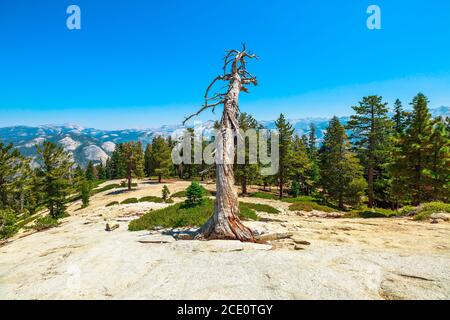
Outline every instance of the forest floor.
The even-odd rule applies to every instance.
[[[159,231],[129,232],[127,227],[130,220],[135,219],[150,210],[165,207],[169,204],[149,202],[105,207],[108,203],[134,197],[161,196],[162,185],[142,180],[134,191],[128,192],[121,189],[110,190],[92,196],[89,208],[82,209],[79,201],[69,206],[70,217],[64,218],[60,226],[40,232],[22,231],[0,248],[0,299],[450,299],[450,222],[432,224],[428,221],[419,222],[408,218],[377,218],[371,219],[318,217],[321,213],[292,212],[288,210],[289,204],[275,200],[242,197],[239,201],[269,204],[282,212],[276,215],[259,213],[261,221],[249,221],[244,223],[263,234],[291,233],[292,237],[263,244],[246,244],[234,241],[205,241],[177,240]],[[188,182],[174,181],[167,184],[172,193],[183,190],[188,186]],[[110,232],[105,231],[106,222],[119,224],[119,228]],[[211,190],[215,187],[210,184],[204,186]]]

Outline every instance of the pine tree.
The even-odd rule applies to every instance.
[[[308,147],[303,139],[296,135],[295,136],[292,143],[292,150],[290,162],[290,176],[293,180],[291,187],[291,195],[292,193],[292,189],[298,185],[301,191],[306,194],[309,188],[313,183],[310,179],[309,175],[312,165],[308,153]]]
[[[12,144],[6,145],[0,142],[0,209],[7,208],[11,208],[12,204],[10,198],[12,194],[16,187],[16,175],[21,165],[21,160],[22,158],[19,152],[14,148]]]
[[[167,177],[171,174],[172,168],[171,150],[166,140],[162,137],[158,136],[153,139],[152,146],[152,153],[151,162],[153,166],[153,170],[154,174],[158,176],[158,181],[160,184],[163,177]]]
[[[412,103],[413,109],[409,123],[400,142],[401,147],[400,162],[399,166],[403,172],[401,173],[411,193],[411,200],[413,205],[419,205],[430,197],[430,180],[425,171],[430,168],[431,138],[432,133],[431,118],[428,107],[428,100],[424,94],[420,93],[415,96]]]
[[[80,193],[82,201],[82,207],[85,208],[89,206],[90,200],[90,195],[92,187],[91,183],[87,180],[83,180],[80,187]]]
[[[67,198],[71,188],[70,181],[70,171],[73,164],[71,160],[71,156],[61,147],[49,141],[45,141],[43,145],[37,146],[38,160],[40,166],[37,172],[39,178],[38,182],[41,191],[44,195],[44,202],[49,211],[51,217],[56,219],[61,217],[65,214]]]
[[[431,144],[430,161],[430,167],[426,172],[429,176],[431,180],[431,195],[434,200],[449,202],[450,198],[450,133],[447,129],[444,119],[439,117],[434,119],[432,125],[432,133],[430,139]]]
[[[319,178],[318,152],[317,143],[317,128],[312,122],[310,125],[310,131],[308,137],[308,153],[309,159],[311,163],[308,170],[307,169],[306,176],[308,177],[308,181],[306,193],[308,195],[315,191],[316,185],[318,184]]]
[[[122,153],[121,159],[123,159],[126,175],[128,190],[131,190],[132,184],[132,177],[140,178],[144,176],[144,157],[142,149],[142,146],[140,142],[128,142],[123,144],[121,149]]]
[[[347,127],[352,131],[351,138],[355,146],[356,151],[362,163],[366,169],[368,184],[368,207],[371,208],[375,206],[376,195],[374,190],[375,180],[383,178],[383,169],[386,163],[386,156],[389,151],[389,136],[392,125],[388,116],[388,112],[387,103],[382,103],[382,96],[369,96],[363,98],[359,105],[352,107],[356,114],[352,115]]]
[[[163,198],[164,202],[168,202],[169,201],[170,191],[168,187],[166,186],[168,185],[164,185],[162,191],[162,200]]]
[[[153,168],[151,161],[152,157],[152,144],[150,143],[148,144],[147,144],[144,155],[144,169],[146,177],[151,177]]]
[[[89,161],[87,165],[85,174],[86,180],[92,182],[96,180],[96,174],[93,162],[91,161]]]
[[[126,170],[125,161],[123,157],[124,152],[123,151],[123,144],[117,144],[114,151],[111,156],[109,164],[109,169],[108,169],[110,177],[110,178],[115,179],[120,179],[126,177]]]
[[[234,166],[235,174],[235,180],[240,182],[241,186],[242,194],[247,195],[248,194],[247,187],[250,184],[257,183],[260,178],[260,166],[256,163],[250,163],[250,140],[246,138],[245,145],[245,149],[243,154],[245,157],[245,164],[237,164]],[[260,126],[256,120],[250,115],[246,113],[240,113],[238,119],[239,127],[244,133],[250,130],[255,130],[256,134]]]
[[[363,168],[355,154],[350,149],[350,144],[345,133],[345,129],[340,123],[337,117],[333,117],[325,135],[323,144],[320,151],[320,163],[321,177],[320,182],[324,195],[328,198],[338,203],[339,208],[344,209],[346,203],[353,205],[358,205],[367,185],[363,175]]]
[[[279,198],[282,199],[283,195],[283,189],[286,182],[289,177],[291,167],[292,153],[292,139],[294,131],[291,124],[287,122],[287,121],[282,113],[278,118],[275,123],[279,136],[279,170],[277,175],[279,190]]]
[[[401,134],[405,131],[406,125],[408,114],[403,108],[401,101],[397,99],[394,104],[394,114],[392,118],[394,125],[394,130],[397,134]]]

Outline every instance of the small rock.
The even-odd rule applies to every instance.
[[[431,224],[437,224],[440,222],[436,219],[432,219],[431,222]]]
[[[297,251],[301,250],[305,250],[305,248],[301,246],[297,245],[295,245],[294,248],[294,250],[298,250]]]
[[[441,213],[433,213],[430,217],[431,219],[436,220],[448,221],[450,220],[449,216],[450,216],[449,214]]]
[[[119,224],[117,224],[111,225],[113,224],[106,223],[106,226],[105,231],[112,231],[118,228],[119,228]]]

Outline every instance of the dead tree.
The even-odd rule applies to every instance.
[[[237,118],[239,112],[238,101],[239,95],[241,91],[248,92],[247,85],[257,85],[257,79],[246,70],[246,60],[255,58],[257,56],[246,51],[244,44],[242,51],[234,50],[227,51],[224,61],[223,74],[216,77],[206,89],[205,98],[205,102],[201,109],[196,113],[188,117],[184,120],[183,124],[193,117],[198,115],[205,110],[210,108],[214,111],[215,107],[223,104],[223,112],[219,129],[219,139],[217,139],[216,152],[216,198],[214,212],[205,225],[201,227],[196,238],[205,239],[215,239],[238,240],[246,242],[254,242],[255,240],[251,230],[243,225],[239,218],[239,205],[237,193],[234,187],[235,182],[233,169],[234,155],[234,139],[235,135],[239,137],[239,126]],[[210,96],[210,91],[218,81],[223,81],[227,82],[223,92],[218,92]],[[223,160],[218,162],[217,159]]]

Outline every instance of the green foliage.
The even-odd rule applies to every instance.
[[[164,185],[162,191],[162,200],[163,198],[164,202],[168,202],[170,200],[169,196],[170,198],[170,191],[168,187],[166,186],[168,185]]]
[[[363,175],[363,168],[360,164],[354,153],[350,152],[350,146],[344,128],[340,123],[336,116],[330,122],[320,153],[320,162],[321,178],[320,182],[325,197],[337,202],[340,209],[345,209],[344,204],[349,204],[355,206],[359,205],[365,189],[366,185]]]
[[[322,205],[316,202],[308,201],[300,201],[294,203],[289,206],[289,210],[294,211],[303,211],[310,212],[314,210],[318,211],[327,212],[335,212],[340,210],[335,209],[335,208],[324,205]]]
[[[84,180],[81,184],[80,192],[82,201],[82,207],[85,208],[89,206],[90,200],[91,189],[92,190],[91,184],[88,180]]]
[[[4,239],[10,237],[16,233],[18,229],[16,225],[17,219],[16,214],[10,209],[0,209],[0,239]]]
[[[172,198],[180,198],[187,197],[187,191],[185,190],[181,191],[179,191],[171,195]],[[206,196],[210,196],[213,194],[208,190],[203,187],[203,186],[199,186],[202,188],[203,195]]]
[[[118,201],[114,201],[109,203],[105,206],[108,207],[119,205],[119,202]]]
[[[135,204],[139,202],[140,201],[136,198],[129,198],[125,200],[120,203],[121,204]]]
[[[347,127],[351,132],[351,139],[354,145],[354,148],[359,158],[367,173],[368,184],[367,188],[369,207],[374,207],[377,200],[384,200],[383,194],[378,194],[375,185],[381,179],[385,178],[384,170],[386,169],[387,157],[390,151],[390,141],[389,136],[392,130],[392,123],[388,116],[388,112],[387,103],[382,102],[382,96],[369,96],[363,98],[359,105],[351,107],[355,110],[355,115],[352,115]]]
[[[394,159],[391,168],[394,179],[393,183],[396,187],[397,195],[401,197],[403,201],[409,201],[414,205],[418,205],[426,200],[434,198],[430,186],[433,185],[430,173],[431,167],[430,155],[432,154],[432,128],[431,117],[428,107],[428,100],[423,94],[419,93],[412,101],[413,111],[408,120],[407,126],[403,134],[399,135],[397,138],[396,148],[393,155]]]
[[[290,195],[295,198],[296,197],[298,197],[300,193],[300,185],[298,181],[297,180],[293,180],[291,184]]]
[[[50,213],[51,217],[55,219],[62,217],[66,212],[66,207],[67,197],[70,191],[71,187],[70,183],[71,179],[70,170],[73,165],[70,155],[61,147],[49,141],[45,141],[42,146],[37,146],[38,160],[41,164],[37,171],[38,183],[39,190],[45,195],[43,200]]]
[[[167,141],[161,136],[158,136],[153,139],[151,150],[151,155],[148,161],[151,166],[151,173],[156,175],[161,183],[162,178],[166,178],[170,175],[172,168],[172,164],[171,149]]]
[[[171,228],[202,226],[210,217],[214,209],[214,201],[205,198],[202,203],[196,206],[187,206],[182,203],[180,203],[161,209],[150,212],[136,220],[131,221],[129,225],[129,230],[131,231],[150,230],[156,227]],[[257,216],[254,210],[245,205],[240,204],[240,218],[244,220],[257,220]]]
[[[263,212],[271,214],[277,214],[281,212],[277,209],[271,206],[264,204],[248,203],[244,202],[240,202],[240,210],[247,209],[247,208],[258,212]]]
[[[127,188],[128,186],[128,185],[127,181],[121,181],[119,187],[120,188]],[[136,183],[131,183],[131,187],[136,187],[139,185]]]
[[[414,217],[415,220],[425,220],[429,218],[433,213],[450,213],[450,204],[448,204],[440,202],[429,202],[431,203],[426,203],[421,206],[417,208],[416,214]]]
[[[95,189],[91,192],[94,194],[96,194],[107,191],[119,188],[123,187],[122,186],[118,184],[109,184],[97,189]]]
[[[194,206],[198,205],[202,203],[204,194],[203,193],[203,188],[196,182],[192,182],[190,186],[186,189],[186,195],[187,199],[185,200],[185,204],[188,206]]]
[[[38,231],[41,231],[55,227],[57,227],[59,224],[58,220],[49,215],[36,219],[36,220],[32,228]]]
[[[85,177],[88,181],[92,182],[96,180],[96,174],[93,162],[91,161],[89,161],[87,166],[86,168]]]
[[[260,166],[257,162],[258,152],[257,148],[253,149],[251,147],[258,145],[258,131],[261,127],[256,120],[250,115],[246,113],[240,113],[238,118],[239,128],[248,135],[244,135],[245,142],[241,142],[246,148],[239,148],[240,153],[237,156],[237,163],[234,167],[235,177],[236,181],[240,182],[242,194],[247,195],[247,186],[259,182],[261,179],[260,170]]]
[[[141,198],[140,197],[139,202],[151,202],[160,203],[164,203],[164,200],[161,198],[154,196],[146,196]]]
[[[284,196],[283,191],[284,185],[289,177],[291,173],[292,165],[292,139],[294,131],[292,125],[288,122],[283,114],[280,114],[279,118],[276,120],[275,125],[278,131],[279,139],[279,169],[277,175],[279,190],[279,195],[280,199]]]

